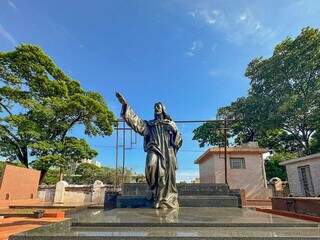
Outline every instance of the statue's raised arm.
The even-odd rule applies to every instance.
[[[147,130],[147,127],[145,121],[144,121],[137,116],[127,102],[123,95],[117,92],[116,91],[116,96],[118,100],[122,105],[121,116],[124,120],[133,130],[141,135],[145,135]]]
[[[121,93],[117,92],[116,91],[116,96],[119,102],[123,105],[127,105],[127,102]]]

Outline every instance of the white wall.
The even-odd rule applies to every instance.
[[[213,161],[208,160],[200,164],[199,165],[199,173],[200,183],[215,183],[215,168],[214,161]]]
[[[233,153],[229,153],[227,157],[228,177],[228,184],[231,189],[244,189],[246,193],[246,198],[251,199],[264,199],[268,197],[268,191],[266,187],[262,165],[263,163],[262,154]],[[225,183],[225,173],[224,158],[223,158],[217,154],[212,154],[210,158],[199,165],[200,179],[200,183]],[[229,157],[234,158],[244,158],[246,167],[245,169],[230,169],[230,164]]]
[[[303,190],[301,189],[301,185],[299,177],[298,168],[298,167],[303,166],[309,165],[310,167],[310,171],[314,189],[315,193],[316,196],[320,195],[320,159],[313,159],[309,160],[306,160],[289,164],[286,165],[286,169],[288,178],[290,193],[294,196],[304,196]]]
[[[55,199],[55,195],[61,195],[59,199],[59,203],[67,205],[83,205],[94,204],[103,205],[104,203],[105,192],[113,189],[112,186],[101,184],[103,183],[95,184],[93,185],[66,185],[63,191],[55,186],[40,186],[38,192],[38,196],[41,201],[47,203],[53,204]],[[99,180],[95,182],[100,182]]]

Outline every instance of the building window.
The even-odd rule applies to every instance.
[[[245,166],[245,159],[243,158],[230,158],[230,168],[233,169],[243,169],[247,168]]]
[[[310,166],[308,165],[304,166],[302,166],[298,167],[298,170],[300,182],[304,197],[305,196],[310,197],[315,195],[312,180],[310,169]]]

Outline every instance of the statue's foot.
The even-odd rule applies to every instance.
[[[157,201],[154,205],[155,210],[156,209],[160,209],[160,205]]]
[[[152,191],[148,191],[146,195],[146,199],[150,201],[154,199],[154,193]]]
[[[165,209],[163,210],[171,209],[175,209],[179,208],[179,206],[178,202],[171,203],[163,202],[158,202],[154,204],[154,208],[159,209]]]

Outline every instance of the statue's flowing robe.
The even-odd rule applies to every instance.
[[[140,119],[133,111],[129,105],[124,105],[121,114],[126,123],[136,132],[143,136],[144,136],[144,151],[148,153],[147,158],[147,165],[149,160],[148,156],[156,154],[156,166],[150,169],[146,167],[146,178],[149,185],[154,194],[155,206],[157,208],[178,208],[178,195],[176,183],[176,177],[177,163],[176,154],[182,143],[181,134],[172,127],[176,124],[169,119],[145,121]],[[151,176],[155,178],[153,180]]]

